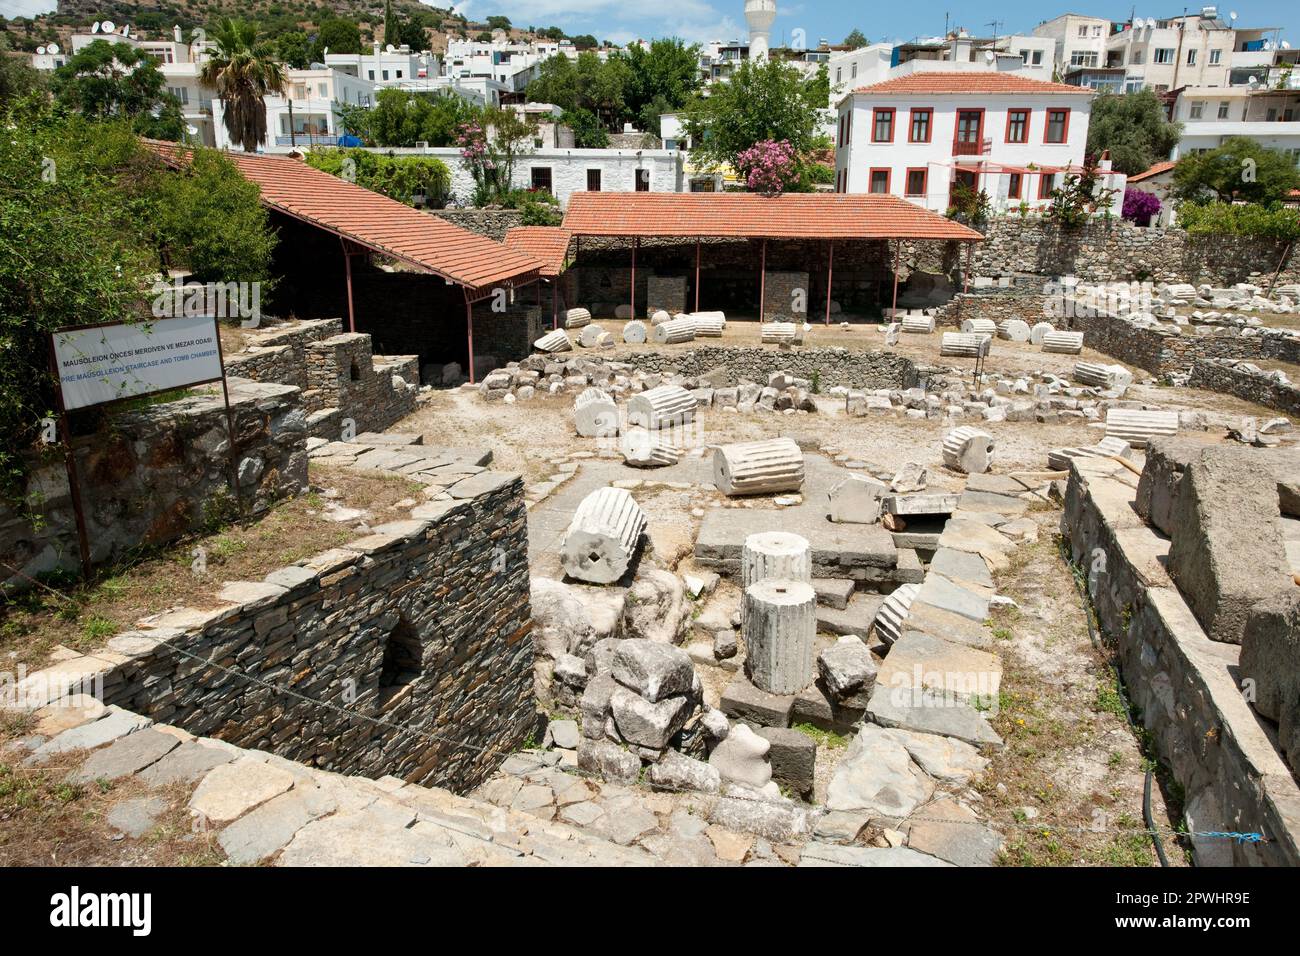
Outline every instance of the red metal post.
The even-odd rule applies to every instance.
[[[832,291],[833,269],[833,238],[829,243],[828,270],[826,301],[826,308],[825,323],[828,327],[830,322]]]
[[[472,302],[469,297],[468,292],[465,292],[467,327],[468,355],[468,366],[469,380],[472,385],[476,382],[475,373],[474,358]]]
[[[896,321],[896,314],[898,294],[899,275],[901,256],[901,238],[896,241],[896,254],[894,268],[893,296],[890,322]]]
[[[963,280],[963,292],[969,292],[970,272],[973,260],[973,242],[968,242],[967,266],[964,271]]]
[[[345,265],[347,296],[349,327],[349,331],[355,333],[355,323],[353,297],[351,262],[351,256],[346,239],[340,237],[341,244],[345,260]]]
[[[635,237],[632,253],[631,276],[631,288],[630,290],[632,319],[636,318],[635,296],[636,276],[636,265],[637,251],[639,247],[639,237]]]
[[[695,283],[695,311],[699,312],[700,280],[700,241],[697,237],[696,244]]]
[[[766,269],[765,267],[767,238],[762,239],[760,267],[760,285],[759,322],[762,323],[765,312],[765,279]]]

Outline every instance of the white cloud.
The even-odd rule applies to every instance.
[[[14,18],[22,16],[30,17],[55,11],[57,5],[56,0],[0,0],[0,14],[8,18]]]

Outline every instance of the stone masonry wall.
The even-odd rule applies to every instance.
[[[1187,383],[1190,387],[1230,394],[1247,401],[1273,409],[1288,415],[1300,416],[1300,389],[1294,383],[1282,383],[1269,374],[1253,366],[1231,360],[1197,359],[1194,363]]]
[[[503,242],[508,230],[523,224],[523,214],[520,210],[458,209],[429,210],[430,214],[469,231]]]
[[[1033,274],[1048,276],[1075,275],[1085,282],[1144,280],[1225,285],[1249,281],[1266,286],[1281,265],[1280,283],[1300,281],[1300,257],[1282,240],[1232,236],[1190,236],[1180,228],[1141,228],[1125,221],[1095,221],[1078,230],[1063,230],[1042,219],[1011,216],[992,219],[982,230],[985,240],[975,244],[973,267],[974,275]]]
[[[482,782],[534,727],[533,659],[523,487],[519,476],[483,471],[453,486],[451,500],[427,503],[412,510],[411,519],[377,527],[369,536],[268,575],[264,581],[227,583],[214,610],[181,609],[157,617],[149,628],[117,636],[99,656],[117,664],[104,676],[104,701],[186,730],[337,772],[374,777],[390,774],[412,782],[464,791]]]
[[[876,351],[852,351],[840,348],[821,348],[786,350],[706,346],[682,353],[656,352],[634,352],[609,358],[645,371],[679,374],[694,377],[721,370],[729,385],[741,379],[765,383],[771,374],[784,371],[801,378],[815,378],[823,389],[840,385],[856,388],[882,388],[903,389],[915,387],[919,382],[919,375],[915,365],[907,358],[893,353]]]
[[[786,271],[780,272],[768,271],[765,276],[763,310],[763,322],[779,321],[803,323],[808,320],[809,304],[809,276],[808,272]],[[800,306],[802,311],[794,312],[795,308]]]
[[[225,356],[226,375],[291,385],[303,389],[301,398],[311,436],[339,439],[346,421],[351,421],[356,433],[383,430],[414,410],[419,378],[417,355],[373,356],[370,334],[342,332],[342,319],[333,319],[294,321],[268,327],[252,336],[252,343],[243,351]]]
[[[235,511],[225,408],[219,387],[210,387],[177,401],[114,414],[109,427],[73,440],[92,559],[96,564],[114,559],[134,547],[166,544],[215,517],[227,517]],[[246,508],[256,514],[276,500],[299,493],[307,485],[306,416],[300,405],[300,390],[291,386],[231,380],[230,389],[240,489]],[[0,579],[4,588],[21,588],[26,582],[9,567],[29,577],[59,568],[76,570],[80,565],[78,538],[63,455],[54,451],[31,463],[26,493],[30,516],[0,505]]]
[[[1259,723],[1234,677],[1239,647],[1210,641],[1163,568],[1170,542],[1143,523],[1133,510],[1135,476],[1102,459],[1077,459],[1072,463],[1061,527],[1075,562],[1090,570],[1088,588],[1103,631],[1115,639],[1120,667],[1132,700],[1158,754],[1184,792],[1186,823],[1192,831],[1263,832],[1265,843],[1192,838],[1198,865],[1300,865],[1300,788]]]

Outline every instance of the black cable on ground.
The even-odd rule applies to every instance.
[[[1131,729],[1136,732],[1138,728],[1132,717],[1132,705],[1122,678],[1118,657],[1107,652],[1094,625],[1094,605],[1068,552],[1066,540],[1063,535],[1060,539],[1061,556],[1069,569],[1085,609],[1085,617],[1090,641],[1114,674],[1116,690],[1120,697],[1125,717]],[[1147,770],[1145,774],[1143,808],[1144,822],[1149,831],[1158,858],[1162,867],[1168,867],[1169,863],[1162,841],[1154,823],[1151,805],[1153,771]]]

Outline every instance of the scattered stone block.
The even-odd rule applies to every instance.
[[[637,553],[647,524],[644,513],[630,493],[623,489],[607,487],[599,489],[586,497],[577,508],[561,545],[561,562],[566,573],[575,579],[598,584],[613,583],[623,576]]]
[[[961,426],[948,433],[944,438],[942,452],[945,465],[950,468],[968,474],[976,474],[988,471],[991,464],[995,443],[991,435],[969,426]]]
[[[769,742],[770,748],[766,754],[771,768],[771,779],[799,796],[806,797],[812,795],[814,784],[817,746],[813,739],[795,729],[760,727],[757,734]]]
[[[876,664],[868,648],[858,636],[846,635],[818,655],[817,664],[821,678],[836,697],[841,698],[863,690],[869,691],[874,684],[877,674]]]
[[[847,523],[872,524],[879,520],[881,509],[881,500],[889,490],[887,485],[866,476],[853,474],[847,477],[834,486],[828,494],[829,504],[828,517],[832,522]]]
[[[787,437],[760,441],[718,446],[714,452],[714,483],[718,490],[728,496],[767,494],[798,491],[802,486],[804,479],[804,460],[802,452],[794,441]]]
[[[719,706],[725,715],[735,720],[746,720],[762,726],[789,727],[796,695],[777,695],[766,692],[757,687],[744,675],[737,675],[722,693]]]
[[[709,758],[709,766],[715,769],[722,779],[758,789],[764,787],[772,778],[773,769],[766,758],[771,745],[768,740],[758,735],[744,723],[738,723],[731,730],[727,737],[717,744]]]

